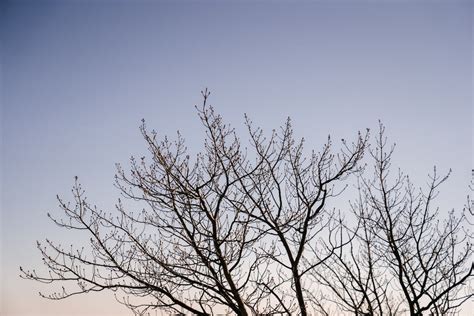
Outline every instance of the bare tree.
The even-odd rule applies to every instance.
[[[447,315],[454,314],[465,301],[474,296],[473,292],[469,290],[468,283],[473,276],[474,264],[472,260],[472,238],[463,231],[463,225],[468,224],[463,213],[456,217],[453,211],[449,212],[446,219],[441,220],[438,208],[433,207],[440,185],[447,180],[449,174],[440,177],[435,169],[429,179],[427,190],[416,189],[408,177],[399,171],[396,175],[390,174],[393,146],[387,149],[387,140],[384,134],[384,127],[380,123],[380,131],[376,140],[376,148],[370,151],[374,162],[374,173],[372,178],[360,175],[358,188],[359,198],[351,207],[352,212],[358,220],[357,227],[351,229],[340,221],[341,231],[340,239],[349,241],[349,245],[324,262],[325,269],[312,271],[315,277],[328,287],[332,293],[330,298],[355,315],[396,315],[408,313],[412,315]]]
[[[243,146],[238,136],[207,103],[210,93],[202,91],[203,105],[196,108],[206,134],[203,151],[192,159],[180,134],[175,141],[160,139],[154,130],[149,131],[143,121],[140,129],[149,151],[148,157],[132,158],[129,172],[117,164],[116,185],[122,196],[114,211],[106,212],[89,203],[77,178],[73,190],[74,201],[70,203],[58,197],[63,218],[49,217],[60,227],[82,233],[90,239],[83,247],[66,247],[49,240],[37,244],[48,272],[21,269],[23,278],[45,283],[64,284],[60,291],[41,296],[57,300],[80,294],[107,290],[115,292],[118,300],[140,316],[154,309],[177,314],[207,315],[229,313],[240,315],[309,314],[329,315],[339,311],[360,315],[421,315],[425,312],[440,315],[452,313],[472,295],[467,285],[473,273],[471,237],[463,227],[466,216],[455,217],[453,212],[443,222],[439,222],[439,211],[432,206],[439,186],[448,178],[432,174],[427,191],[416,190],[408,178],[400,172],[394,176],[390,172],[393,147],[387,150],[382,126],[371,154],[375,166],[373,177],[366,177],[362,160],[368,144],[369,134],[359,134],[353,143],[343,140],[340,151],[334,153],[330,137],[319,152],[305,150],[304,139],[295,140],[290,120],[267,136],[246,117],[249,145]],[[344,192],[351,174],[358,180],[358,200],[351,204],[350,212],[342,213],[331,206],[330,201]],[[356,219],[355,228],[347,224],[350,215]]]
[[[332,248],[321,248],[324,239],[333,234],[334,214],[326,208],[327,200],[339,194],[345,188],[337,184],[358,169],[369,137],[360,135],[353,144],[343,142],[343,149],[337,154],[332,152],[330,138],[321,152],[305,155],[303,141],[295,141],[289,119],[279,132],[274,131],[268,139],[246,119],[252,149],[243,148],[237,135],[207,103],[209,92],[203,91],[204,103],[197,110],[206,132],[204,151],[191,160],[181,135],[173,143],[166,138],[160,141],[155,131],[149,131],[143,121],[141,131],[150,152],[150,158],[131,159],[131,171],[127,172],[119,165],[115,183],[126,200],[118,202],[114,212],[105,212],[90,204],[77,180],[73,189],[74,203],[69,203],[58,197],[65,218],[50,217],[60,227],[85,233],[91,238],[88,248],[66,248],[50,240],[37,244],[48,272],[44,274],[21,269],[23,277],[45,283],[65,283],[61,291],[42,296],[52,299],[61,299],[83,293],[107,290],[124,292],[127,296],[118,300],[140,315],[154,309],[205,315],[232,311],[236,315],[285,313],[307,315],[309,310],[323,311],[308,274],[331,257],[343,245],[335,243]],[[128,204],[133,200],[144,210],[132,211]]]

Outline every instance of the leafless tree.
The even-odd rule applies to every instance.
[[[118,299],[136,313],[142,315],[153,309],[204,315],[227,312],[239,315],[258,314],[307,314],[311,311],[324,311],[309,275],[310,271],[317,269],[344,245],[336,242],[330,247],[322,247],[326,238],[334,238],[335,214],[326,207],[327,200],[341,193],[344,188],[343,180],[358,169],[368,140],[368,134],[358,136],[354,143],[343,143],[340,153],[333,153],[330,138],[320,153],[305,153],[303,142],[294,139],[290,121],[268,138],[247,119],[246,124],[250,137],[250,149],[244,148],[236,134],[207,103],[209,92],[203,91],[204,103],[197,110],[206,132],[204,150],[194,159],[190,158],[182,136],[173,142],[166,138],[159,140],[155,131],[149,131],[143,121],[141,131],[150,152],[149,158],[131,159],[131,171],[126,173],[119,164],[115,184],[126,199],[117,203],[115,212],[106,212],[89,203],[77,178],[73,189],[74,203],[69,203],[58,197],[60,207],[64,212],[64,218],[49,217],[60,227],[81,232],[91,237],[86,248],[65,247],[50,240],[37,244],[48,272],[44,273],[21,269],[23,277],[45,283],[65,283],[61,291],[43,296],[52,299],[61,299],[83,293],[107,290],[124,292],[127,296]],[[135,212],[129,205],[132,201],[144,209]]]
[[[206,134],[203,151],[192,159],[180,133],[175,141],[160,139],[154,130],[149,131],[143,121],[140,129],[148,147],[149,157],[132,158],[129,172],[117,164],[116,185],[122,196],[113,211],[106,212],[89,203],[77,178],[73,190],[74,201],[70,203],[57,197],[64,216],[59,218],[48,215],[60,227],[79,232],[90,239],[83,247],[66,247],[49,240],[38,244],[46,270],[21,270],[24,278],[46,283],[63,284],[61,291],[41,296],[56,300],[84,293],[108,290],[115,292],[118,300],[140,316],[155,309],[177,314],[209,315],[227,313],[242,315],[309,314],[329,315],[339,311],[360,315],[421,315],[426,312],[441,316],[453,312],[472,295],[467,285],[473,273],[471,237],[464,227],[466,216],[455,217],[453,212],[441,223],[438,210],[433,208],[438,188],[448,178],[432,174],[427,191],[416,190],[408,178],[400,172],[396,176],[390,173],[393,148],[388,150],[382,125],[371,154],[375,167],[373,177],[366,177],[362,160],[368,144],[369,134],[359,134],[353,143],[343,140],[340,151],[334,153],[330,137],[319,152],[305,150],[303,139],[296,140],[289,120],[278,130],[274,130],[268,137],[246,117],[249,145],[243,146],[235,130],[229,127],[207,102],[210,93],[202,91],[204,103],[196,109]],[[329,202],[344,192],[351,174],[357,179],[358,199],[351,204],[350,212],[336,211]],[[356,226],[347,224],[351,216],[356,219]]]
[[[358,222],[356,228],[351,228],[340,221],[341,232],[340,240],[346,240],[349,244],[323,263],[324,269],[312,271],[313,275],[330,289],[332,294],[329,298],[342,306],[343,310],[348,311],[356,315],[398,315],[402,314],[417,315],[453,315],[463,303],[474,295],[468,284],[472,279],[474,267],[472,241],[472,237],[465,233],[463,226],[469,224],[463,213],[456,217],[453,210],[446,214],[447,218],[442,219],[438,208],[433,205],[438,193],[439,186],[446,181],[449,175],[440,176],[435,168],[428,182],[427,190],[416,189],[408,177],[400,171],[396,174],[391,174],[392,154],[395,146],[388,148],[382,124],[376,140],[376,147],[370,151],[374,164],[373,178],[360,174],[358,185],[359,198],[350,207]]]

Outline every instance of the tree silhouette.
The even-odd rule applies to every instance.
[[[345,231],[344,237],[350,240],[348,247],[323,263],[325,269],[312,271],[316,277],[332,291],[334,301],[356,315],[397,315],[401,314],[418,315],[453,315],[463,303],[474,295],[467,287],[469,279],[473,275],[474,265],[472,261],[472,238],[465,233],[463,225],[468,224],[464,213],[457,218],[452,210],[445,219],[440,221],[439,210],[432,205],[438,194],[438,187],[447,180],[450,172],[444,176],[439,176],[435,167],[429,178],[427,190],[416,189],[408,177],[400,171],[396,174],[390,174],[394,147],[387,148],[387,140],[384,134],[384,126],[380,124],[380,131],[376,140],[376,147],[370,151],[374,165],[374,172],[372,177],[360,175],[358,185],[358,200],[350,206],[358,222],[357,228],[350,228],[340,223]]]
[[[250,143],[248,147],[243,146],[238,136],[207,103],[209,92],[204,90],[202,106],[196,108],[206,133],[204,150],[192,159],[180,134],[175,141],[159,139],[156,132],[147,130],[144,120],[140,128],[149,150],[149,157],[131,158],[130,172],[117,165],[116,185],[125,200],[119,200],[114,212],[103,211],[89,203],[77,178],[73,189],[74,203],[69,203],[57,197],[65,218],[49,217],[61,227],[82,232],[91,238],[86,248],[66,248],[50,240],[37,244],[49,273],[44,274],[21,269],[22,277],[45,283],[65,283],[61,291],[42,296],[52,299],[61,299],[83,293],[107,290],[125,292],[125,297],[115,296],[136,314],[142,315],[153,309],[177,313],[204,315],[230,312],[238,315],[289,314],[331,314],[331,301],[358,315],[394,314],[408,307],[411,315],[418,315],[425,310],[440,313],[454,309],[470,296],[460,294],[472,274],[471,245],[459,250],[458,246],[463,240],[457,238],[464,217],[457,219],[452,214],[441,228],[435,223],[437,214],[430,211],[437,186],[445,180],[434,175],[429,195],[416,195],[410,183],[400,176],[391,187],[387,181],[391,153],[385,153],[381,134],[375,151],[371,151],[377,169],[373,181],[363,177],[363,156],[368,146],[369,133],[359,134],[353,143],[342,141],[342,148],[335,154],[330,137],[320,152],[305,152],[303,139],[295,140],[290,120],[268,137],[246,117],[246,122]],[[359,201],[352,204],[352,211],[358,220],[357,228],[349,228],[340,213],[328,206],[328,201],[342,194],[352,173],[359,177]],[[390,291],[403,291],[404,300]]]

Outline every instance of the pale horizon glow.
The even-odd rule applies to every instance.
[[[442,173],[453,169],[452,178],[442,187],[439,203],[443,211],[460,210],[465,203],[473,167],[472,52],[472,1],[304,1],[300,2],[272,1],[178,1],[87,1],[11,1],[0,4],[1,64],[1,315],[12,316],[41,315],[55,316],[131,315],[109,295],[89,294],[58,302],[38,298],[38,290],[59,289],[59,285],[47,287],[18,278],[20,265],[30,269],[41,266],[41,257],[35,246],[35,240],[63,240],[65,244],[74,243],[76,236],[53,225],[46,216],[47,212],[59,215],[55,194],[69,199],[74,176],[79,176],[91,202],[110,210],[119,196],[113,182],[116,161],[126,166],[130,155],[139,156],[147,150],[138,130],[141,118],[161,135],[173,137],[179,128],[191,150],[200,151],[204,135],[193,106],[201,102],[199,91],[207,87],[212,91],[210,102],[227,122],[238,129],[244,141],[243,116],[246,112],[255,123],[268,131],[281,125],[287,116],[291,117],[296,135],[306,137],[308,147],[318,149],[330,133],[334,139],[353,139],[358,130],[376,130],[379,118],[386,125],[389,138],[398,145],[393,161],[421,185],[435,164]]]

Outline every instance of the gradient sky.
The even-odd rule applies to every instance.
[[[126,163],[131,154],[140,156],[147,149],[137,128],[144,117],[149,127],[172,137],[179,128],[192,150],[199,151],[204,135],[193,106],[200,103],[200,90],[208,86],[212,92],[210,101],[229,123],[243,131],[243,112],[268,131],[281,125],[288,115],[292,118],[296,134],[306,138],[308,147],[320,148],[329,133],[336,139],[354,137],[357,131],[368,127],[376,130],[378,118],[385,123],[389,138],[398,145],[393,164],[406,170],[421,186],[434,164],[441,172],[453,168],[453,175],[442,189],[439,202],[443,212],[463,207],[473,164],[472,57],[472,1],[317,1],[311,2],[251,1],[178,1],[174,2],[144,1],[4,1],[1,8],[1,243],[1,315],[130,315],[109,296],[89,295],[59,302],[51,302],[39,298],[37,292],[44,287],[18,278],[20,265],[30,268],[41,266],[41,259],[34,242],[48,238],[74,244],[77,236],[61,230],[47,219],[46,213],[60,214],[55,197],[57,193],[69,199],[74,176],[78,175],[88,193],[89,200],[104,208],[111,208],[119,194],[113,187],[114,163]]]

